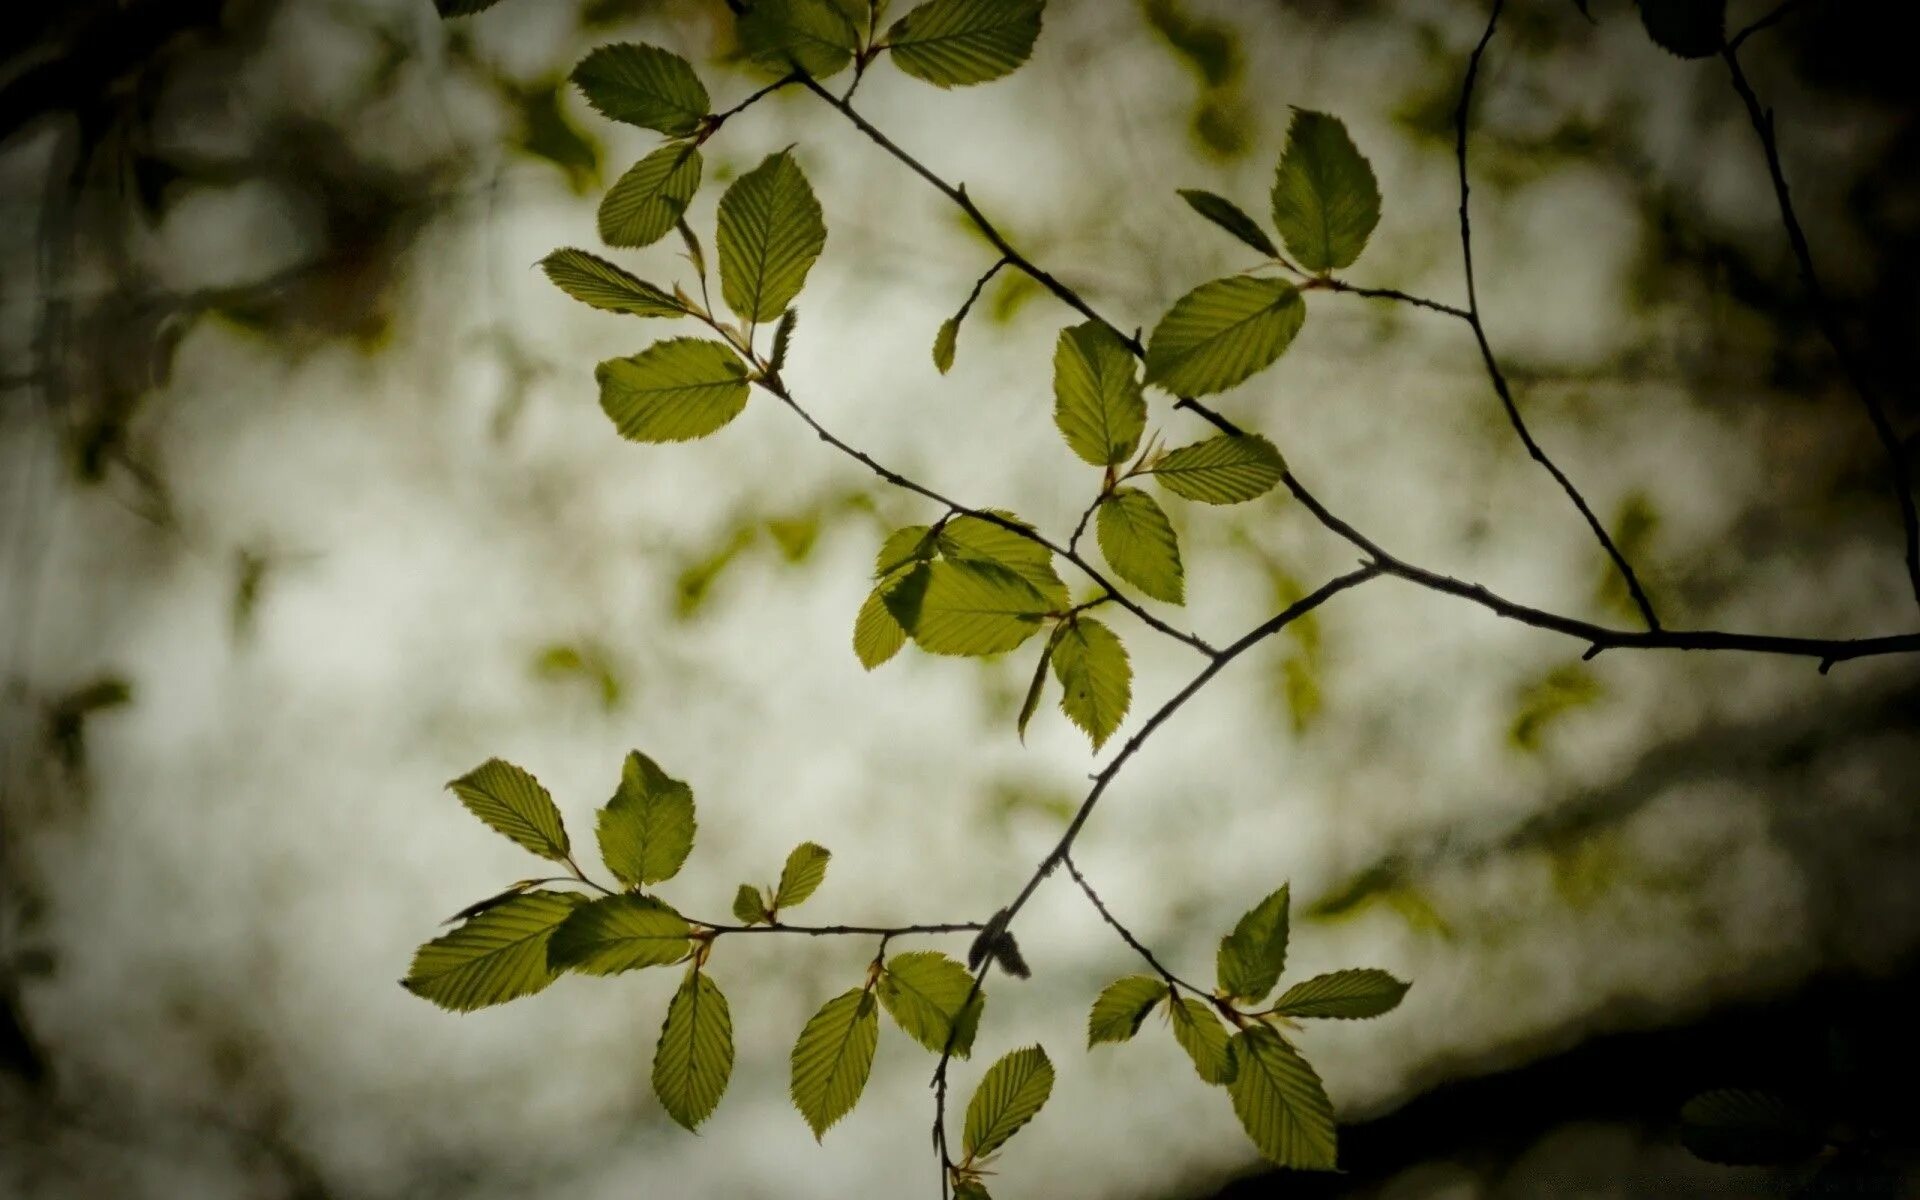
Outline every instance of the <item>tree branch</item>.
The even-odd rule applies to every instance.
[[[1062,856],[1061,862],[1104,921],[1158,974],[1172,987],[1186,990],[1198,996],[1210,998],[1210,993],[1184,980],[1163,965],[1155,956],[1128,928],[1115,918],[1069,854]]]

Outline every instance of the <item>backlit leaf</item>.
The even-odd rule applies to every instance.
[[[897,67],[908,74],[943,88],[983,83],[1009,75],[1029,58],[1041,29],[1044,0],[927,0],[893,24],[884,37]]]
[[[598,210],[598,228],[603,241],[614,247],[639,247],[653,244],[674,229],[700,182],[703,162],[697,148],[672,142],[653,151],[623,174],[604,196]]]
[[[1176,997],[1171,1008],[1171,1025],[1176,1041],[1187,1053],[1201,1079],[1208,1084],[1218,1085],[1229,1083],[1235,1076],[1237,1068],[1228,1031],[1211,1005],[1201,1000],[1189,997]]]
[[[495,757],[447,785],[473,814],[487,825],[537,855],[556,862],[565,861],[570,851],[569,839],[560,814],[549,793],[533,775],[512,764]]]
[[[602,407],[622,436],[634,441],[656,443],[684,441],[709,435],[732,421],[745,407],[749,392],[746,366],[730,347],[715,341],[686,337],[660,341],[635,356],[605,360],[596,369]]]
[[[1101,552],[1117,574],[1149,597],[1176,604],[1184,603],[1184,577],[1177,537],[1164,511],[1150,495],[1135,488],[1119,488],[1100,501],[1096,515],[1097,536]]]
[[[668,880],[679,871],[691,849],[696,831],[695,804],[689,785],[666,774],[648,757],[634,750],[626,757],[617,791],[599,813],[597,831],[602,856],[609,869],[626,887],[633,888]]]
[[[1053,669],[1062,686],[1061,710],[1088,735],[1097,752],[1124,718],[1130,704],[1131,665],[1121,640],[1099,621],[1080,616],[1058,637],[1052,659]]]
[[[709,109],[709,94],[686,59],[656,46],[633,43],[614,43],[597,47],[576,66],[571,77],[595,109],[608,118],[676,137],[692,135]]]
[[[1055,422],[1071,450],[1090,464],[1103,467],[1123,463],[1137,448],[1146,422],[1146,405],[1133,354],[1110,329],[1093,321],[1061,330],[1054,357]]]
[[[1297,267],[1319,274],[1349,266],[1359,257],[1379,219],[1381,198],[1371,167],[1355,146],[1341,121],[1327,114],[1295,109],[1272,193],[1274,221]]]
[[[1274,1004],[1274,1012],[1291,1017],[1308,1018],[1363,1019],[1378,1016],[1395,1008],[1411,986],[1379,969],[1347,969],[1320,975],[1293,985]]]
[[[974,995],[971,1003],[966,1002],[974,980],[967,970],[958,962],[936,951],[915,951],[896,955],[887,961],[876,990],[881,1003],[901,1030],[936,1054],[944,1049],[951,1033],[954,1038],[953,1054],[961,1058],[968,1057],[985,1000],[984,990]]]
[[[1232,1038],[1237,1073],[1228,1086],[1239,1121],[1263,1156],[1277,1165],[1304,1170],[1336,1170],[1337,1138],[1331,1104],[1314,1069],[1272,1028],[1260,1024],[1243,1030]]]
[[[957,337],[962,319],[957,316],[943,321],[936,334],[932,349],[932,359],[938,371],[943,375],[949,372],[954,362],[957,348]]]
[[[460,926],[418,948],[403,984],[409,991],[456,1013],[470,1011],[541,991],[559,975],[549,964],[548,944],[552,933],[585,898],[573,893],[534,890],[489,907]]]
[[[730,1011],[725,997],[709,977],[697,969],[690,969],[671,1003],[656,1050],[652,1074],[653,1087],[667,1113],[682,1126],[692,1131],[713,1112],[728,1085],[734,1057]]]
[[[870,671],[894,657],[907,641],[907,633],[885,603],[884,592],[893,584],[884,583],[871,591],[857,615],[853,636],[853,646],[857,657],[865,669]]]
[[[767,919],[765,900],[758,888],[748,884],[740,884],[737,890],[732,909],[733,915],[742,925],[751,926],[766,923]]]
[[[946,522],[936,540],[936,550],[949,560],[986,562],[1011,569],[1035,588],[1056,607],[1065,608],[1068,602],[1068,592],[1053,566],[1053,552],[1045,546],[1003,525],[976,516],[964,515]],[[1026,529],[1032,528],[1009,513],[998,510],[984,510]]]
[[[855,988],[827,1002],[806,1024],[792,1049],[790,1095],[817,1138],[855,1106],[868,1081],[878,1036],[878,1009],[871,991]]]
[[[753,0],[750,9],[739,17],[738,30],[742,45],[755,62],[771,73],[785,74],[797,69],[818,79],[827,79],[846,67],[858,49],[867,6],[859,0]]]
[[[968,1105],[964,1128],[963,1144],[969,1160],[982,1159],[999,1149],[1040,1111],[1052,1093],[1055,1071],[1043,1048],[1037,1045],[1008,1052],[990,1067],[977,1086]]]
[[[892,615],[922,649],[935,654],[980,656],[1011,651],[1039,630],[1054,604],[1012,569],[985,561],[962,560],[927,563],[916,567],[883,594],[884,602]]]
[[[796,847],[787,857],[776,891],[774,906],[783,909],[797,905],[809,898],[824,880],[831,852],[813,842],[806,842]]]
[[[1180,189],[1178,194],[1199,214],[1247,245],[1270,258],[1278,258],[1279,251],[1265,231],[1247,214],[1230,200],[1211,192],[1199,189]]]
[[[672,295],[598,256],[573,248],[553,250],[540,264],[550,280],[573,298],[600,310],[645,317],[678,317],[687,311]]]
[[[1306,308],[1295,286],[1283,280],[1235,275],[1204,284],[1180,298],[1154,328],[1147,347],[1146,380],[1181,396],[1205,395],[1230,389],[1273,363],[1287,349],[1305,321]]]
[[[821,253],[827,236],[821,208],[801,170],[788,151],[780,151],[734,181],[719,202],[717,239],[722,292],[728,306],[745,321],[769,321],[779,319],[802,289],[809,270]]]
[[[1232,504],[1253,500],[1273,489],[1286,474],[1286,462],[1271,442],[1258,434],[1223,435],[1170,451],[1153,463],[1149,472],[1163,487],[1187,499],[1216,504]]]
[[[668,965],[682,960],[692,949],[690,924],[673,909],[654,898],[632,893],[598,898],[577,908],[555,933],[548,948],[549,961],[555,970],[572,969],[595,975],[608,975],[646,967]]]
[[[1088,1022],[1088,1045],[1131,1040],[1153,1008],[1168,998],[1169,988],[1165,981],[1157,977],[1145,975],[1132,975],[1113,982],[1102,991],[1092,1006]]]
[[[1222,939],[1216,955],[1219,987],[1228,995],[1251,1002],[1264,998],[1273,988],[1284,968],[1289,935],[1289,887],[1283,886],[1244,914],[1231,933]]]

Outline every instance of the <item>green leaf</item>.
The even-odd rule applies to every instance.
[[[1362,1019],[1379,1016],[1398,1006],[1411,985],[1377,969],[1347,969],[1317,976],[1294,985],[1283,994],[1273,1007],[1275,1012],[1289,1017],[1306,1018]]]
[[[795,848],[789,855],[784,865],[774,898],[774,907],[778,909],[796,906],[809,898],[824,880],[831,852],[813,842],[805,842]]]
[[[1070,449],[1089,464],[1104,467],[1122,463],[1136,450],[1146,422],[1146,404],[1132,354],[1116,334],[1101,324],[1089,322],[1061,330],[1054,357],[1055,421]]]
[[[963,1143],[969,1162],[993,1154],[1039,1113],[1050,1096],[1055,1078],[1055,1071],[1042,1046],[1035,1045],[1011,1051],[993,1064],[978,1084],[969,1103],[964,1128]]]
[[[1088,1022],[1088,1047],[1107,1042],[1124,1042],[1133,1038],[1152,1009],[1169,997],[1170,989],[1164,980],[1148,975],[1132,975],[1113,982],[1102,991],[1092,1006]]]
[[[1284,968],[1289,935],[1289,886],[1284,885],[1244,914],[1231,933],[1222,939],[1217,954],[1217,977],[1220,988],[1229,996],[1251,1002],[1259,1001],[1271,991]]]
[[[894,64],[905,73],[943,88],[988,82],[1011,74],[1030,57],[1041,29],[1044,0],[930,0],[907,13],[886,32],[885,43],[891,48]]]
[[[495,757],[447,785],[471,812],[489,826],[536,855],[557,862],[564,862],[570,853],[570,842],[559,811],[548,792],[533,775],[514,765]]]
[[[1223,435],[1173,450],[1152,463],[1149,471],[1165,488],[1187,499],[1215,504],[1233,504],[1255,499],[1271,490],[1287,474],[1285,461],[1271,442],[1258,434]]]
[[[766,923],[768,919],[765,900],[760,891],[752,885],[742,883],[737,890],[732,909],[733,915],[742,925],[751,926]]]
[[[576,66],[571,78],[595,109],[610,119],[650,129],[674,138],[693,135],[710,109],[709,95],[690,64],[680,56],[649,44],[615,43],[598,47]]]
[[[600,310],[644,317],[678,317],[687,311],[672,295],[598,256],[573,248],[560,248],[548,254],[540,264],[550,280],[571,297]]]
[[[1315,1071],[1276,1031],[1266,1026],[1252,1026],[1235,1035],[1232,1044],[1238,1072],[1228,1086],[1239,1121],[1263,1156],[1277,1165],[1302,1170],[1336,1170],[1337,1142],[1331,1104]]]
[[[976,1179],[967,1179],[955,1184],[953,1195],[954,1200],[993,1200],[982,1182]]]
[[[875,578],[884,578],[901,569],[932,558],[937,550],[936,542],[928,538],[932,527],[924,525],[913,525],[899,529],[888,535],[876,557]]]
[[[1681,1108],[1679,1138],[1690,1152],[1706,1161],[1724,1165],[1782,1165],[1801,1160],[1819,1151],[1826,1138],[1801,1110],[1782,1097],[1769,1092],[1743,1089],[1718,1089],[1695,1095]]]
[[[1011,568],[984,561],[958,560],[918,565],[882,595],[886,608],[921,648],[935,654],[981,656],[1013,650],[1039,630],[1054,604]]]
[[[731,422],[745,407],[749,392],[746,366],[730,347],[715,341],[686,337],[661,340],[635,356],[605,360],[595,369],[603,408],[622,436],[634,441],[653,443],[685,441],[707,436]]]
[[[954,362],[957,346],[957,339],[962,317],[956,316],[943,321],[937,332],[932,349],[932,359],[938,371],[943,375],[949,372]]]
[[[1726,0],[1636,0],[1644,27],[1654,42],[1674,55],[1684,58],[1702,58],[1718,53],[1725,41],[1725,18]]]
[[[672,142],[658,148],[630,168],[606,193],[598,209],[598,228],[603,241],[614,247],[639,247],[653,244],[674,229],[699,184],[702,172],[702,157],[696,148]]]
[[[1381,198],[1372,169],[1351,140],[1342,121],[1329,115],[1295,108],[1286,148],[1278,167],[1272,197],[1274,222],[1297,266],[1309,272],[1322,273],[1351,266],[1363,250],[1380,217]]]
[[[1176,997],[1171,1008],[1172,1031],[1178,1044],[1185,1050],[1202,1080],[1213,1085],[1231,1083],[1238,1070],[1228,1032],[1211,1005],[1196,998]]]
[[[1024,733],[1039,704],[1054,652],[1060,637],[1067,627],[1064,623],[1056,625],[1053,633],[1049,638],[1036,665],[1029,689],[1024,698],[1017,720],[1017,734],[1024,743]]]
[[[541,991],[560,973],[549,966],[548,945],[553,932],[585,898],[573,893],[534,890],[493,905],[460,926],[418,948],[403,986],[413,993],[451,1011],[467,1012]]]
[[[805,1025],[792,1050],[790,1096],[818,1139],[855,1106],[868,1081],[878,1036],[878,1010],[872,993],[859,987],[828,1001]]]
[[[865,17],[865,4],[850,0],[754,0],[750,9],[739,17],[738,30],[742,45],[752,59],[767,71],[782,75],[797,69],[818,79],[830,78],[848,65],[860,46],[860,23]]]
[[[1194,211],[1247,245],[1270,258],[1278,258],[1279,251],[1267,234],[1252,218],[1231,201],[1210,191],[1198,189],[1180,189],[1178,193]]]
[[[853,646],[857,657],[866,670],[871,671],[894,657],[907,641],[907,633],[885,603],[885,593],[892,584],[884,583],[871,592],[859,611],[854,629]]]
[[[1097,512],[1097,537],[1103,554],[1116,573],[1150,597],[1175,604],[1184,604],[1184,578],[1177,537],[1164,511],[1150,495],[1135,488],[1119,488],[1101,500]]]
[[[1243,276],[1234,276],[1205,283],[1180,298],[1155,327],[1149,340],[1146,363],[1146,381],[1183,396],[1205,395],[1229,389],[1271,365],[1286,350],[1305,322],[1306,308],[1295,286],[1283,280]]]
[[[802,289],[809,270],[823,250],[826,234],[821,207],[799,166],[786,150],[768,156],[761,164],[732,182],[719,203],[717,240],[723,296],[731,309],[745,321],[769,321],[779,318]]]
[[[691,927],[681,915],[657,899],[632,893],[598,898],[576,909],[555,933],[548,948],[548,958],[553,970],[575,969],[591,975],[609,975],[646,967],[669,965],[682,960],[692,950]]]
[[[984,991],[974,994],[971,1004],[967,1001],[974,979],[960,963],[936,951],[915,951],[894,956],[887,961],[876,988],[881,1003],[901,1030],[936,1054],[945,1049],[951,1032],[954,1038],[954,1056],[968,1058],[985,1000]]]
[[[655,1055],[652,1076],[653,1087],[667,1113],[682,1126],[692,1131],[711,1114],[726,1089],[733,1064],[734,1052],[729,1006],[723,994],[707,975],[691,968],[670,1004]]]
[[[1124,718],[1130,704],[1131,665],[1121,640],[1100,622],[1083,616],[1075,618],[1059,638],[1051,663],[1063,690],[1060,707],[1070,720],[1088,734],[1097,752]]]
[[[1070,595],[1053,566],[1053,552],[1033,539],[994,522],[966,514],[946,522],[936,540],[936,550],[948,560],[983,562],[1011,569],[1035,588],[1055,607],[1065,608]],[[1010,513],[999,510],[985,510],[1026,530],[1032,528]]]
[[[626,757],[617,791],[599,813],[597,832],[602,856],[610,871],[629,889],[664,881],[678,873],[691,850],[696,830],[695,802],[689,785],[666,774],[648,757],[635,750]]]

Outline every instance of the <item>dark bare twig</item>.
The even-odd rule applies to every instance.
[[[1104,921],[1158,974],[1172,987],[1183,989],[1203,998],[1211,995],[1205,990],[1184,980],[1162,964],[1147,946],[1113,915],[1074,861],[1069,853],[1061,858],[1061,862]]]
[[[1726,52],[1730,53],[1735,52],[1750,37],[1776,24],[1799,6],[1802,0],[1784,0],[1771,10],[1742,29],[1727,41]]]

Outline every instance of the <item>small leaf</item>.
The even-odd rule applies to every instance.
[[[549,961],[554,970],[571,969],[594,975],[609,975],[651,966],[671,965],[685,958],[692,948],[690,924],[678,913],[657,899],[633,893],[598,898],[577,908],[556,931],[548,948]]]
[[[1184,604],[1184,574],[1176,535],[1164,511],[1150,495],[1135,488],[1120,488],[1102,499],[1097,509],[1097,538],[1103,554],[1116,573],[1150,597],[1174,604]]]
[[[1097,752],[1123,720],[1130,704],[1131,665],[1121,640],[1099,621],[1078,616],[1059,638],[1053,657],[1053,669],[1062,686],[1061,708],[1071,721],[1088,734]]]
[[[859,611],[854,629],[853,644],[856,655],[865,670],[871,671],[894,657],[907,641],[907,632],[886,605],[885,592],[892,584],[884,583],[871,592]]]
[[[585,898],[572,893],[534,891],[505,900],[419,948],[403,984],[409,991],[451,1011],[466,1012],[543,991],[559,974],[549,966],[549,938]]]
[[[985,1000],[984,990],[974,994],[971,1004],[967,1001],[974,979],[960,963],[937,951],[918,951],[896,955],[886,963],[877,988],[880,1001],[901,1030],[936,1054],[944,1050],[951,1032],[954,1038],[954,1056],[968,1058]]]
[[[1238,1073],[1228,1086],[1238,1118],[1261,1154],[1277,1165],[1302,1170],[1336,1170],[1337,1142],[1331,1104],[1314,1069],[1272,1028],[1258,1024],[1233,1036],[1233,1051]]]
[[[1231,933],[1222,939],[1217,954],[1218,984],[1227,996],[1252,1002],[1258,1002],[1271,991],[1284,968],[1289,935],[1289,887],[1283,886],[1244,914]]]
[[[1348,969],[1320,975],[1292,986],[1275,1002],[1274,1011],[1284,1016],[1304,1018],[1364,1019],[1379,1016],[1398,1006],[1411,985],[1377,969]]]
[[[1770,1092],[1742,1089],[1718,1089],[1695,1095],[1681,1108],[1679,1138],[1691,1153],[1706,1161],[1729,1166],[1783,1165],[1804,1159],[1818,1151],[1826,1139],[1803,1112],[1784,1098]]]
[[[797,322],[797,309],[789,308],[782,315],[776,327],[770,361],[771,369],[776,373],[784,367],[789,352],[792,335]]]
[[[819,1140],[826,1130],[854,1108],[867,1083],[878,1038],[878,1011],[872,993],[859,987],[828,1001],[806,1024],[795,1043],[791,1057],[791,1098]]]
[[[1371,166],[1354,145],[1341,120],[1326,114],[1295,108],[1285,151],[1278,167],[1272,195],[1274,222],[1297,266],[1309,272],[1322,273],[1350,266],[1363,250],[1380,217],[1381,198]]]
[[[670,1004],[655,1055],[652,1076],[653,1087],[667,1113],[682,1126],[692,1131],[711,1114],[726,1089],[735,1057],[729,1006],[719,988],[703,972],[691,968]]]
[[[754,0],[749,10],[739,17],[738,30],[742,45],[753,60],[769,72],[783,75],[796,69],[823,81],[848,66],[860,45],[859,22],[864,22],[866,5],[855,0]]]
[[[943,88],[988,82],[1012,73],[1029,58],[1041,30],[1044,0],[929,0],[902,16],[885,34],[885,43],[891,50],[894,63],[903,72]]]
[[[1636,0],[1645,30],[1655,43],[1676,56],[1689,59],[1707,57],[1718,53],[1725,41],[1725,18],[1726,0]]]
[[[700,182],[703,162],[697,148],[672,142],[658,148],[630,168],[607,192],[598,209],[598,228],[603,241],[614,247],[639,247],[653,244],[674,229]]]
[[[882,579],[916,563],[934,558],[937,548],[937,542],[929,537],[932,527],[924,525],[913,525],[899,529],[888,535],[876,557],[875,578]]]
[[[1008,568],[1028,582],[1056,607],[1065,608],[1070,598],[1066,587],[1053,567],[1053,552],[1045,546],[1003,525],[967,514],[947,522],[935,539],[935,547],[941,556],[953,561],[978,561]],[[1001,510],[983,510],[1027,530],[1033,528],[1012,514]]]
[[[768,156],[761,164],[732,182],[719,203],[717,239],[722,292],[728,306],[744,321],[769,321],[780,317],[800,292],[810,269],[823,250],[826,234],[822,210],[799,166],[787,151]]]
[[[943,321],[937,332],[932,349],[932,359],[938,371],[943,375],[949,372],[954,362],[961,319],[958,315]]]
[[[648,757],[635,750],[624,760],[621,780],[614,795],[598,814],[597,834],[602,856],[610,871],[630,889],[664,881],[677,874],[691,850],[697,826],[693,794],[688,784],[667,775]]]
[[[707,436],[731,422],[745,407],[749,392],[746,366],[730,347],[715,341],[686,337],[659,341],[637,355],[603,361],[596,369],[602,407],[622,436],[634,441],[653,443],[685,441]]]
[[[495,757],[447,785],[471,812],[489,826],[536,855],[557,862],[564,862],[570,853],[570,843],[559,812],[549,793],[534,776],[514,765]]]
[[[916,567],[882,595],[889,612],[922,649],[935,654],[973,656],[996,654],[1014,649],[1040,629],[1045,616],[1053,607],[1049,600],[1012,569],[987,562],[941,561]]]
[[[1062,632],[1068,627],[1064,624],[1058,624],[1044,647],[1036,666],[1030,685],[1022,704],[1017,721],[1017,734],[1024,743],[1024,733],[1041,700],[1052,657]]]
[[[1229,1084],[1236,1076],[1237,1066],[1228,1032],[1211,1005],[1196,998],[1176,997],[1171,1008],[1172,1031],[1178,1044],[1185,1050],[1202,1080],[1211,1085]]]
[[[574,248],[560,248],[550,253],[540,264],[550,280],[571,297],[600,310],[644,317],[677,317],[685,314],[685,308],[670,294],[598,256]]]
[[[1136,450],[1146,422],[1146,404],[1132,353],[1116,334],[1103,325],[1089,322],[1060,331],[1054,358],[1055,421],[1069,447],[1087,463],[1103,467],[1122,463]]]
[[[1056,1072],[1042,1047],[1037,1045],[1009,1052],[992,1065],[977,1086],[968,1105],[962,1141],[970,1163],[994,1153],[1039,1113],[1051,1094]]]
[[[1088,1022],[1088,1048],[1101,1043],[1129,1041],[1134,1037],[1152,1009],[1169,997],[1170,989],[1164,980],[1148,975],[1132,975],[1113,982],[1102,991],[1092,1006]]]
[[[751,885],[742,883],[737,890],[732,909],[734,917],[743,925],[750,926],[766,923],[768,919],[765,901],[759,890]]]
[[[571,77],[593,107],[608,118],[676,137],[692,136],[708,112],[710,103],[707,91],[688,62],[680,56],[650,44],[616,43],[598,47],[577,65]]]
[[[1206,395],[1231,388],[1271,365],[1287,349],[1305,322],[1306,308],[1295,286],[1283,280],[1242,276],[1233,276],[1203,284],[1179,299],[1155,327],[1149,341],[1146,363],[1146,381],[1182,396]]]
[[[1165,488],[1186,499],[1215,504],[1232,504],[1253,500],[1273,489],[1286,473],[1286,465],[1278,450],[1265,438],[1256,434],[1220,436],[1173,450],[1151,465],[1150,472]]]
[[[1252,218],[1230,200],[1209,191],[1198,189],[1180,189],[1178,194],[1199,214],[1236,238],[1269,258],[1278,258],[1279,251],[1267,234]]]
[[[809,898],[824,880],[831,852],[813,842],[804,842],[788,854],[774,898],[774,908],[779,909],[795,906]]]

